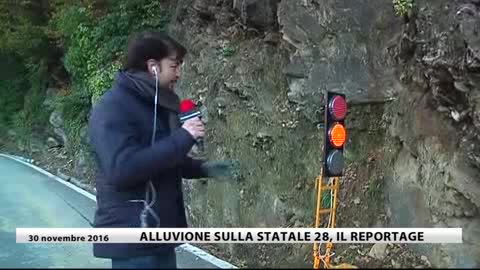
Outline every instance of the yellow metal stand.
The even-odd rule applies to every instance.
[[[323,171],[321,176],[316,179],[317,198],[316,215],[315,224],[315,228],[319,228],[321,221],[321,216],[328,214],[329,216],[328,223],[326,228],[335,228],[336,222],[336,212],[338,200],[339,180],[341,179],[338,177],[334,177],[330,183],[325,184],[324,182]],[[320,255],[320,246],[318,243],[314,243],[314,249],[313,247],[314,257],[314,269],[319,269],[323,267],[327,269],[344,268],[356,268],[358,267],[348,264],[342,264],[335,266],[331,264],[331,258],[333,255],[332,251],[333,249],[333,243],[331,242],[326,243],[326,248],[325,255]],[[322,208],[322,193],[326,190],[331,190],[331,202],[329,208]]]

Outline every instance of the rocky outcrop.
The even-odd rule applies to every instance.
[[[387,32],[394,32],[400,28],[400,24],[393,14],[390,3],[383,1],[372,1],[367,4],[362,2],[340,1],[324,1],[320,3],[316,1],[282,1],[279,6],[278,16],[282,38],[294,47],[286,72],[289,83],[289,100],[297,103],[306,105],[305,115],[317,121],[312,116],[319,104],[322,104],[323,93],[327,90],[335,91],[347,94],[350,101],[356,101],[365,100],[372,96],[378,99],[391,97],[394,86],[389,78],[393,71],[393,67],[388,67],[386,58],[382,49],[386,47],[390,38]]]
[[[87,159],[86,155],[83,150],[79,150],[81,151],[76,155],[74,163],[74,167],[75,175],[80,178],[85,178],[89,169],[86,159]]]
[[[53,111],[50,116],[49,121],[53,128],[54,133],[59,136],[59,137],[62,141],[62,145],[66,145],[68,142],[68,138],[63,127],[63,119],[61,113],[58,111]]]
[[[56,139],[52,137],[48,137],[46,143],[48,148],[51,148],[60,147],[61,145]]]
[[[447,1],[416,1],[416,7],[406,24],[394,16],[390,3],[383,1],[358,2],[330,1],[309,3],[301,1],[282,1],[279,8],[279,20],[284,39],[295,48],[285,73],[289,77],[290,101],[308,105],[308,101],[319,104],[320,100],[312,97],[326,90],[335,90],[345,93],[351,102],[362,99],[397,97],[397,101],[389,106],[386,116],[392,123],[386,141],[389,146],[390,136],[400,140],[400,153],[392,158],[392,164],[383,170],[394,172],[388,178],[386,192],[392,217],[392,225],[427,227],[438,226],[463,227],[465,244],[457,249],[447,246],[419,249],[432,258],[432,263],[438,266],[474,267],[479,265],[480,249],[477,232],[471,229],[478,223],[480,186],[478,179],[479,158],[478,99],[480,87],[479,58],[479,43],[480,7],[478,1],[462,1],[454,3]]]
[[[193,9],[195,12],[195,17],[197,17],[204,21],[215,21],[223,25],[227,25],[231,23],[235,18],[234,14],[231,13],[232,7],[232,1],[204,0],[193,0],[195,1],[190,1]],[[182,6],[181,4],[177,4],[180,10],[184,10],[186,6]],[[197,25],[201,25],[205,23],[197,21],[196,22]],[[180,20],[185,19],[181,16]],[[176,14],[177,16],[180,14]]]
[[[280,0],[233,0],[233,6],[240,16],[240,17],[244,24],[252,26],[261,30],[275,29],[278,25],[277,14],[277,8]]]
[[[334,90],[345,93],[350,101],[395,97],[398,101],[388,105],[386,117],[391,123],[386,139],[385,156],[387,160],[391,138],[398,138],[400,145],[398,155],[392,156],[392,163],[383,168],[381,173],[387,172],[386,191],[389,209],[392,214],[391,226],[446,227],[463,227],[465,244],[456,250],[452,245],[418,248],[422,252],[432,258],[432,263],[437,266],[473,267],[480,265],[480,247],[477,232],[471,229],[478,223],[480,186],[478,179],[480,161],[479,157],[478,100],[480,85],[480,75],[478,67],[480,10],[479,1],[462,1],[454,3],[447,1],[416,1],[415,9],[406,23],[395,17],[391,6],[385,1],[356,2],[340,1],[329,1],[309,3],[301,1],[282,1],[279,8],[279,20],[284,39],[295,48],[285,73],[289,78],[289,100],[312,108],[316,104],[321,104],[320,95],[324,90]]]
[[[480,265],[478,233],[480,183],[477,179],[480,167],[479,54],[479,1],[416,0],[414,8],[406,18],[396,16],[391,1],[376,0],[364,1],[335,0],[317,1],[205,1],[183,0],[178,2],[180,14],[185,14],[174,27],[174,33],[190,50],[187,66],[181,83],[182,95],[196,97],[209,113],[207,147],[210,158],[239,158],[243,167],[241,181],[231,185],[186,183],[190,223],[201,226],[310,226],[315,205],[313,180],[319,174],[322,137],[317,125],[322,121],[323,92],[329,90],[345,93],[351,106],[348,120],[349,140],[346,151],[349,168],[342,187],[339,220],[339,226],[370,226],[445,227],[464,227],[464,245],[416,246],[416,250],[435,267],[472,267]],[[311,246],[292,247],[250,247],[226,246],[240,258],[256,258],[251,266],[310,266]],[[387,221],[379,220],[383,213],[374,212],[369,204],[386,206]],[[387,104],[364,108],[357,104],[388,100]],[[229,13],[232,8],[237,12],[238,19]],[[377,195],[379,187],[386,200]],[[353,216],[360,211],[363,216]],[[266,257],[279,259],[274,262]]]
[[[401,146],[394,156],[393,172],[388,183],[389,204],[392,210],[394,224],[405,226],[463,227],[464,243],[463,247],[443,246],[426,247],[422,249],[432,257],[432,263],[437,266],[476,267],[480,264],[480,248],[477,230],[472,230],[480,220],[480,184],[478,180],[480,161],[479,141],[480,131],[477,122],[480,82],[480,73],[477,65],[479,57],[478,53],[480,16],[478,1],[437,1],[433,4],[426,1],[417,1],[416,8],[397,41],[398,45],[392,47],[392,57],[396,62],[398,76],[403,86],[397,91],[398,101],[390,112],[391,120],[390,135],[398,139]]]

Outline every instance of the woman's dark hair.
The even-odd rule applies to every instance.
[[[161,32],[146,31],[135,35],[130,40],[128,46],[128,50],[124,67],[125,70],[147,71],[147,66],[146,62],[150,59],[160,60],[166,57],[175,56],[177,61],[182,61],[187,51],[185,47],[184,47],[172,38],[166,34]]]

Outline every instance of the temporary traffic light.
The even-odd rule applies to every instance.
[[[347,105],[345,95],[343,94],[332,92],[327,92],[325,107],[325,136],[324,159],[324,176],[327,177],[342,176],[344,167],[344,145],[346,141],[346,133],[345,122],[344,122],[347,111]]]

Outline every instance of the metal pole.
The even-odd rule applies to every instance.
[[[320,223],[320,219],[321,213],[320,215],[321,203],[322,184],[323,178],[323,172],[322,172],[320,177],[316,178],[317,198],[316,215],[315,224],[315,228],[319,228]],[[314,269],[318,269],[320,268],[319,245],[318,243],[314,243],[314,249],[313,247],[314,257]]]

